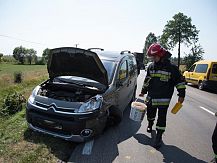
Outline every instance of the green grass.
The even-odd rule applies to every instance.
[[[46,135],[40,134],[32,131],[28,129],[25,117],[25,108],[23,105],[23,110],[12,116],[4,117],[0,117],[0,162],[49,162],[57,162],[58,160],[62,160],[67,161],[73,149],[76,144],[72,143]],[[2,107],[3,102],[6,95],[10,92],[16,91],[23,94],[27,99],[30,94],[33,88],[40,83],[48,78],[48,75],[46,71],[46,66],[36,65],[20,65],[4,64],[0,64],[0,107]],[[22,83],[18,84],[13,84],[13,73],[18,70],[24,72],[24,79]],[[6,79],[11,82],[2,82]]]
[[[7,64],[1,63],[0,66],[0,76],[4,74],[12,74],[16,71],[27,72],[31,71],[35,71],[46,70],[46,65],[25,65],[11,64]]]
[[[44,65],[24,65],[6,64],[0,64],[0,89],[3,88],[8,87],[14,84],[14,73],[17,72],[22,72],[24,82],[25,81],[31,81],[33,79],[38,79],[39,77],[47,75],[48,77],[46,66]]]
[[[66,141],[49,136],[34,132],[28,129],[27,124],[25,118],[25,108],[22,111],[11,117],[8,117],[0,120],[0,162],[53,162],[57,162],[58,160],[62,160],[67,161],[73,149],[76,144],[71,143]]]
[[[16,71],[20,71],[25,72],[31,71],[46,70],[46,65],[27,65],[11,64],[6,64],[2,63],[1,65],[0,63],[0,75],[5,74],[11,74]]]
[[[42,76],[38,77],[38,79],[34,79],[20,83],[21,84],[15,84],[5,87],[0,87],[0,107],[1,107],[4,100],[4,99],[8,93],[13,93],[15,91],[19,92],[25,95],[26,99],[30,94],[31,92],[34,88],[34,87],[43,81],[47,79],[47,75]]]

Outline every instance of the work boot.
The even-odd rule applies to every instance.
[[[150,133],[152,132],[153,121],[149,121],[147,129],[147,132]]]
[[[159,149],[161,147],[162,143],[162,137],[163,131],[157,131],[157,133],[155,141],[154,148]]]

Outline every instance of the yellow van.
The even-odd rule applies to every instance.
[[[183,75],[184,76],[187,83],[191,83],[195,85],[198,85],[198,88],[202,90],[206,88],[213,90],[217,90],[217,61],[202,60],[193,64],[188,71],[185,71]]]

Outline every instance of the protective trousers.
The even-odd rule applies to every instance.
[[[152,124],[153,125],[156,115],[158,109],[158,117],[156,126],[156,130],[162,132],[162,134],[165,130],[166,126],[166,121],[167,111],[169,106],[154,106],[153,107],[152,102],[148,102],[147,107],[147,117],[149,124]]]

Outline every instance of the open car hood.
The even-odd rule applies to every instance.
[[[50,50],[50,54],[48,59],[47,70],[48,68],[49,77],[52,79],[59,76],[75,76],[82,77],[94,80],[106,86],[107,88],[108,84],[108,79],[107,72],[97,54],[91,51],[77,48],[69,47],[60,47],[62,48],[58,48],[52,49]]]

